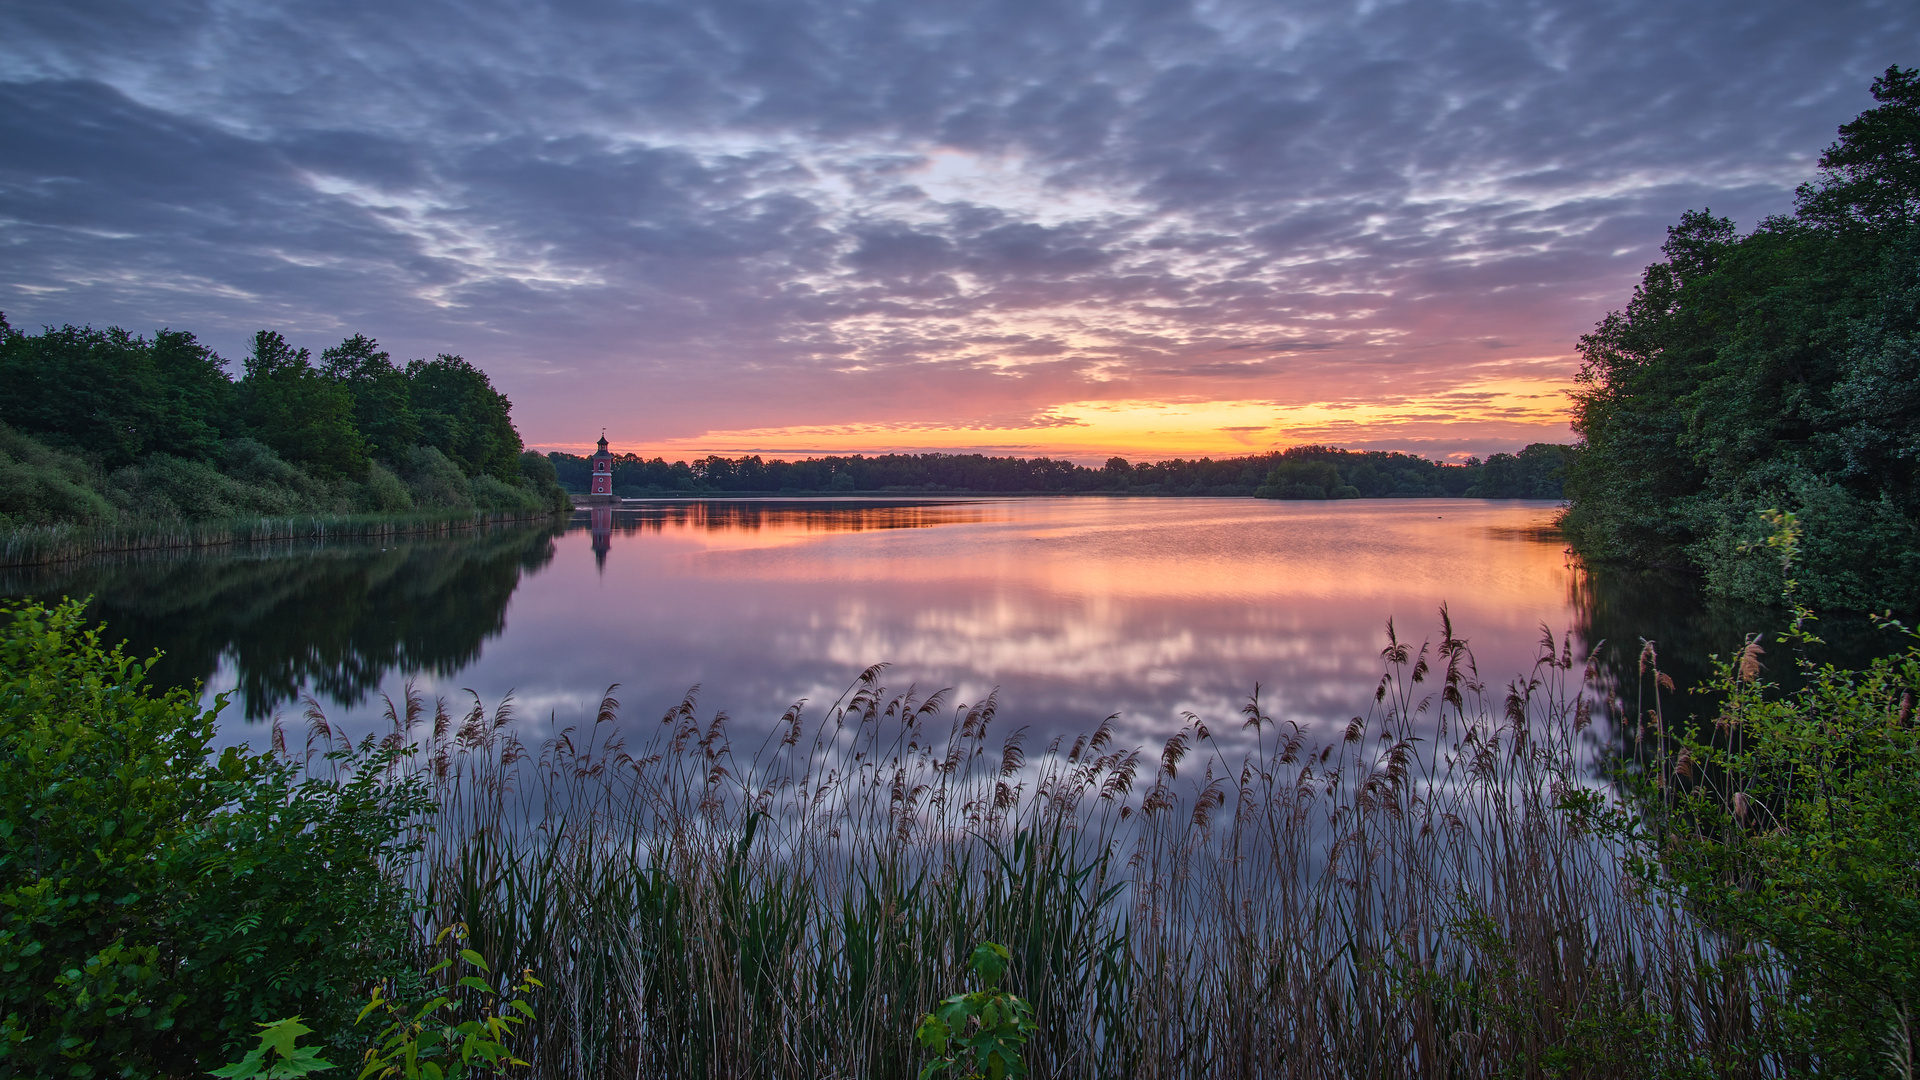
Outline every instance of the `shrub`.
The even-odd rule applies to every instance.
[[[54,450],[4,425],[0,425],[0,516],[16,526],[60,522],[102,523],[113,519],[114,509],[92,486],[93,471],[83,458]]]
[[[214,721],[224,700],[202,713],[191,690],[152,691],[144,681],[155,659],[131,659],[84,626],[79,600],[51,608],[25,603],[0,608],[0,914],[0,1073],[16,1075],[184,1075],[214,1066],[253,1038],[255,1022],[298,1013],[328,1036],[350,1027],[360,986],[399,964],[405,942],[405,901],[395,871],[410,849],[409,823],[429,808],[413,782],[393,780],[386,769],[402,751],[392,743],[329,754],[332,776],[314,775],[282,756],[232,746],[213,755]]]
[[[414,509],[414,501],[405,483],[390,470],[376,462],[371,465],[363,489],[364,509],[374,512],[402,512]]]
[[[473,498],[466,478],[457,465],[433,447],[419,446],[409,453],[402,473],[416,507],[423,509],[473,509]]]
[[[1763,675],[1766,652],[1757,633],[1733,657],[1717,665],[1717,678],[1706,689],[1726,702],[1711,729],[1702,736],[1682,730],[1660,740],[1658,705],[1650,715],[1658,750],[1631,778],[1640,809],[1623,820],[1639,843],[1637,870],[1652,887],[1676,895],[1715,932],[1778,963],[1787,975],[1783,1004],[1801,1035],[1790,1050],[1823,1076],[1880,1076],[1887,1056],[1897,1057],[1895,1074],[1912,1076],[1912,1049],[1907,1031],[1920,996],[1920,739],[1912,720],[1920,689],[1920,644],[1854,672],[1801,660],[1802,687],[1784,696]],[[1794,621],[1774,642],[1798,652],[1822,642],[1810,631],[1811,612],[1799,604],[1793,575],[1801,541],[1800,524],[1793,514],[1770,512],[1762,517],[1772,536],[1754,548],[1774,555]],[[1658,685],[1657,655],[1649,643],[1641,655]]]
[[[920,1080],[944,1075],[951,1080],[998,1080],[1028,1076],[1022,1048],[1037,1027],[1030,1004],[998,985],[1011,959],[1007,948],[987,941],[976,948],[969,962],[982,988],[970,994],[955,995],[943,1000],[934,1012],[926,1014],[916,1030],[916,1039],[936,1056],[919,1073]]]
[[[537,490],[530,485],[507,483],[491,475],[483,473],[469,478],[468,485],[473,504],[477,509],[492,511],[535,511],[543,508],[545,501]]]

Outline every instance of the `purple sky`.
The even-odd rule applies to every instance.
[[[0,308],[17,327],[70,322],[192,329],[230,358],[263,326],[316,350],[362,331],[403,357],[457,351],[491,372],[531,445],[581,447],[605,428],[618,447],[668,454],[929,448],[1101,457],[1243,452],[1312,441],[1458,455],[1562,440],[1574,340],[1628,292],[1681,211],[1706,206],[1743,224],[1785,211],[1836,127],[1872,104],[1866,87],[1888,63],[1920,64],[1920,6],[1890,3],[1433,3],[690,0],[678,3],[12,2],[0,12]]]

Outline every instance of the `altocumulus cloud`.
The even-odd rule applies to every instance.
[[[713,0],[648,3],[15,2],[0,10],[0,305],[16,325],[71,322],[194,328],[230,355],[261,325],[315,347],[364,330],[406,356],[458,350],[481,362],[511,394],[531,442],[564,444],[604,422],[629,443],[716,448],[978,445],[1068,450],[1242,449],[1261,438],[1480,452],[1566,436],[1559,398],[1576,336],[1624,295],[1680,210],[1707,205],[1747,222],[1785,209],[1835,127],[1871,103],[1865,87],[1885,65],[1920,61],[1920,12],[1909,3],[1419,2],[1392,3]]]

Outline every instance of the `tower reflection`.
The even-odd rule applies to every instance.
[[[604,574],[607,555],[610,549],[611,534],[613,525],[613,509],[611,505],[599,504],[590,507],[590,526],[592,537],[592,548],[598,570]]]

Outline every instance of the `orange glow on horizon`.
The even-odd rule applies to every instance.
[[[694,460],[713,454],[730,457],[752,454],[787,460],[834,455],[973,451],[993,456],[1054,457],[1094,465],[1115,454],[1133,460],[1244,456],[1309,444],[1390,446],[1417,454],[1422,444],[1472,441],[1515,451],[1530,442],[1571,442],[1563,380],[1506,377],[1461,384],[1440,395],[1381,400],[1290,402],[1267,400],[1094,400],[1065,403],[1043,411],[1017,427],[930,423],[874,423],[709,430],[693,437],[653,440],[612,423],[607,432],[617,452],[670,460]],[[537,449],[591,453],[592,442],[540,444]]]

